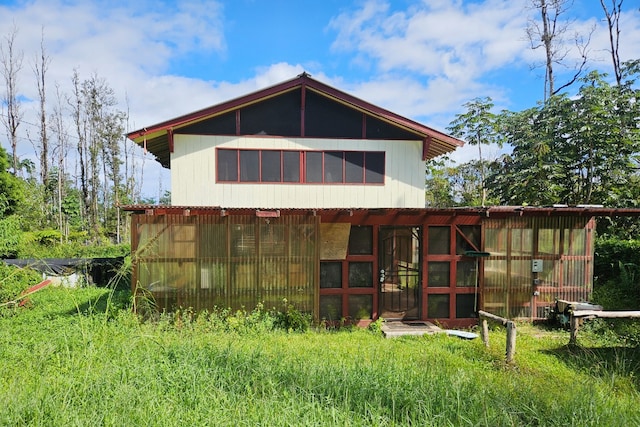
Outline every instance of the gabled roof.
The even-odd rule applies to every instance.
[[[164,167],[170,168],[170,154],[173,148],[173,133],[201,133],[208,122],[217,121],[212,127],[218,131],[205,131],[209,134],[244,135],[259,134],[242,128],[240,110],[259,109],[261,104],[266,104],[278,96],[283,98],[289,93],[288,100],[294,99],[299,110],[295,112],[293,123],[282,136],[317,137],[312,130],[306,131],[305,124],[310,128],[305,105],[308,94],[323,103],[330,102],[330,107],[324,106],[326,116],[341,117],[347,112],[360,115],[362,124],[356,123],[359,133],[358,138],[369,139],[414,139],[423,141],[423,161],[454,150],[463,145],[463,141],[367,102],[313,79],[305,72],[295,78],[255,92],[209,107],[150,126],[130,132],[127,137],[151,152]],[[373,123],[377,128],[378,134],[368,131],[367,123]],[[268,105],[262,109],[262,114],[266,115],[273,105]],[[355,136],[348,134],[331,136],[349,138]],[[332,108],[337,111],[331,113],[327,112],[326,108]],[[325,123],[324,130],[332,127]],[[353,120],[349,125],[353,128]]]

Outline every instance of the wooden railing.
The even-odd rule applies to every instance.
[[[506,327],[507,334],[506,335],[506,358],[505,356],[506,363],[512,363],[515,355],[516,345],[516,326],[514,322],[505,318],[480,310],[478,314],[481,321],[481,336],[484,343],[487,348],[489,347],[489,338],[488,321],[494,322]]]
[[[601,318],[640,318],[640,311],[610,311],[588,310],[574,310],[571,312],[570,325],[571,329],[570,336],[570,344],[576,344],[577,340],[577,333],[581,324],[584,319]]]

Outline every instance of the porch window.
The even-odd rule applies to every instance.
[[[240,150],[240,182],[259,182],[259,152],[252,150]]]
[[[371,226],[352,226],[350,230],[348,249],[349,255],[371,255],[373,252],[373,231]]]
[[[281,174],[282,158],[282,151],[263,151],[261,158],[261,182],[280,182],[282,178]]]
[[[451,253],[451,243],[450,226],[430,226],[428,229],[428,253],[434,255],[440,254],[442,255],[446,255]]]
[[[364,295],[355,294],[348,296],[349,312],[349,316],[353,319],[358,320],[367,319],[371,319],[372,315],[373,303],[373,296],[364,294]]]
[[[305,182],[310,183],[322,183],[323,157],[321,152],[307,152],[305,156]]]
[[[385,157],[384,152],[365,152],[365,183],[384,183],[385,165]]]
[[[350,183],[360,183],[364,182],[364,152],[345,152],[345,182]]]
[[[342,288],[342,262],[320,262],[320,288]]]
[[[294,151],[282,151],[283,161],[283,166],[282,170],[283,174],[283,182],[291,183],[295,183],[300,182],[300,159],[301,157],[300,152]]]
[[[428,263],[428,287],[450,287],[450,262],[432,261]]]
[[[464,255],[466,251],[480,251],[480,240],[481,230],[480,226],[460,225],[457,226],[456,241],[456,254],[460,255]]]
[[[477,297],[473,294],[457,294],[456,297],[456,318],[469,318],[476,317],[475,311],[476,313]]]
[[[429,294],[428,297],[427,306],[428,314],[430,318],[450,318],[450,311],[449,307],[450,299],[450,294]]]
[[[320,298],[319,311],[320,319],[331,321],[337,321],[343,318],[342,311],[342,295],[321,295]]]
[[[217,179],[220,181],[238,181],[238,150],[217,150]]]
[[[456,287],[475,287],[477,282],[477,261],[468,261],[458,261],[456,265]]]
[[[348,286],[352,288],[373,287],[373,270],[371,262],[349,262],[349,269]]]
[[[329,151],[324,153],[324,183],[339,183],[343,182],[344,158],[343,160],[344,153],[335,151]]]

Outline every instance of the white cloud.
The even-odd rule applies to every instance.
[[[482,3],[465,6],[460,2],[428,2],[411,7],[404,11],[389,12],[390,8],[388,4],[379,0],[370,0],[359,10],[341,13],[329,25],[339,33],[332,47],[338,51],[353,51],[368,56],[382,71],[401,70],[425,76],[444,76],[456,81],[468,81],[479,76],[484,72],[513,62],[525,48],[523,29],[526,24],[526,18],[519,2],[491,0]]]

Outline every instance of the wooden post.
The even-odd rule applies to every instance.
[[[514,358],[516,347],[516,326],[513,321],[509,321],[506,325],[507,334],[506,351],[506,363],[512,363]]]
[[[569,344],[577,344],[577,333],[579,328],[580,322],[580,318],[572,314],[570,318],[570,339]]]
[[[482,320],[481,331],[481,336],[484,344],[488,349],[489,347],[489,337],[488,322],[484,317]]]

